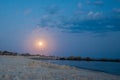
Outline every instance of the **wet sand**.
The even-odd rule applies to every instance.
[[[120,76],[116,75],[109,74],[107,73],[94,71],[82,69],[76,69],[78,68],[63,65],[59,65],[45,62],[29,59],[28,57],[16,56],[0,56],[0,80],[120,80]]]

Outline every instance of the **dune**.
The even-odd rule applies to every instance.
[[[20,56],[0,56],[0,80],[120,80],[120,76],[118,75],[114,75],[102,72],[92,71],[91,70],[79,69],[77,68],[64,65],[60,65],[44,62],[36,60],[33,60],[26,57]]]

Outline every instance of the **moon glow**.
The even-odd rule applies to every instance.
[[[56,47],[55,44],[55,40],[53,34],[52,36],[52,32],[46,31],[46,28],[45,30],[40,28],[38,28],[34,30],[29,36],[26,42],[27,44],[27,51],[33,54],[40,54],[49,55],[53,54],[53,50],[54,51]]]

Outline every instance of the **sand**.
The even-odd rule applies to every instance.
[[[44,62],[36,60],[33,60],[26,57],[18,56],[0,56],[0,80],[120,80],[120,76],[118,75],[114,75],[102,72],[93,71],[89,70],[81,69],[77,69],[77,68],[64,65],[60,65]]]

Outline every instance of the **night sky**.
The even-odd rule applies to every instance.
[[[108,58],[120,58],[120,0],[0,0],[0,50],[2,51],[6,50],[14,52],[22,53],[41,54],[47,55],[66,56],[81,56],[86,57],[86,56],[99,58],[103,57]],[[39,48],[35,46],[37,41],[38,41],[41,40],[45,43],[44,46],[46,47]]]

